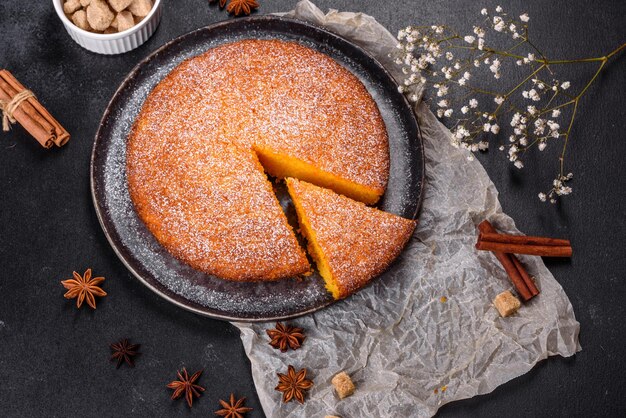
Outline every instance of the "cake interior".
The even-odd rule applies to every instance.
[[[327,188],[358,201],[371,205],[377,202],[384,191],[364,186],[342,178],[321,169],[300,159],[284,154],[274,152],[268,148],[264,147],[254,146],[254,149],[260,161],[267,173],[274,177],[281,178],[286,178],[291,177],[317,185],[321,187]]]
[[[308,252],[315,262],[319,273],[324,280],[326,288],[332,295],[335,300],[341,298],[341,292],[337,283],[333,276],[329,263],[317,241],[315,232],[311,227],[301,203],[297,197],[297,194],[292,185],[291,182],[287,181],[287,187],[296,211],[297,216],[300,227],[300,232],[306,239]]]

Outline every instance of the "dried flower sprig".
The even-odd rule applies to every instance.
[[[390,55],[406,76],[398,89],[412,102],[418,102],[425,91],[438,117],[445,121],[452,130],[454,146],[464,148],[474,152],[488,150],[490,136],[498,136],[507,124],[511,129],[507,144],[500,144],[499,149],[507,152],[508,159],[519,169],[524,168],[523,157],[533,146],[542,152],[551,142],[562,141],[559,159],[559,170],[550,190],[539,194],[540,200],[555,203],[558,197],[570,194],[573,189],[566,184],[574,175],[565,171],[565,156],[580,101],[611,58],[626,47],[626,43],[602,57],[567,60],[548,59],[530,40],[528,28],[529,16],[525,13],[516,17],[505,12],[501,6],[497,6],[493,13],[483,7],[480,13],[483,17],[482,25],[473,27],[473,34],[463,36],[448,26],[410,26],[398,32],[397,52]],[[594,74],[576,95],[568,92],[570,81],[558,81],[553,68],[561,64],[594,63],[599,64]],[[506,66],[522,68],[522,72],[513,76],[508,88],[494,89],[481,87],[474,83],[473,71],[486,70],[499,81]],[[565,131],[559,122],[565,113],[569,117]],[[503,36],[487,41],[487,31]],[[468,158],[473,159],[473,153]]]

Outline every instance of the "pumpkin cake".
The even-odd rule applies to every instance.
[[[158,241],[177,258],[204,272],[226,279],[239,281],[272,280],[309,273],[310,265],[283,213],[263,169],[275,177],[294,176],[332,189],[367,203],[375,203],[384,192],[389,174],[389,153],[386,129],[378,108],[365,87],[355,76],[328,56],[296,43],[274,40],[244,40],[213,48],[178,65],[148,94],[127,141],[127,177],[130,195],[139,216]]]
[[[307,238],[309,251],[315,261],[328,290],[335,299],[342,299],[364,286],[375,277],[384,271],[399,254],[412,234],[417,221],[407,219],[373,208],[324,188],[291,178],[287,182],[288,189],[296,210],[302,234]]]

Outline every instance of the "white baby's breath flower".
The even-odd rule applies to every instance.
[[[500,13],[504,10],[503,9],[500,5],[497,5],[495,11],[496,9],[496,12]]]
[[[547,146],[547,143],[543,141],[539,143],[538,146],[539,151],[543,151]]]
[[[526,98],[528,98],[534,101],[540,101],[541,98],[540,97],[538,93],[535,89],[532,89],[530,90],[521,94]],[[526,93],[526,95],[523,94]]]
[[[494,100],[498,105],[502,104],[505,100],[504,97],[500,96],[496,96],[494,99]]]
[[[532,53],[528,53],[528,56],[527,57],[529,61],[534,61],[535,59],[535,55]]]
[[[479,60],[475,60],[474,59],[473,64],[475,67],[479,67],[480,66],[480,62]]]
[[[522,169],[524,166],[523,162],[521,160],[517,160],[514,162],[514,166],[519,169]]]
[[[484,9],[481,9],[480,13],[482,14],[480,15],[486,16],[488,13],[486,8],[482,8]]]
[[[486,122],[483,126],[483,131],[486,132],[490,132],[491,128],[491,124],[487,123]]]
[[[464,79],[469,80],[471,78],[471,74],[470,73],[466,71],[465,73],[464,71],[463,77]]]
[[[497,124],[493,124],[490,129],[493,134],[498,134],[500,129],[499,125]]]
[[[521,115],[519,112],[516,112],[512,117],[510,124],[512,128],[518,125],[520,121]]]
[[[549,120],[548,119],[547,124],[551,131],[552,130],[558,130],[560,127],[560,125],[554,121],[553,120]]]
[[[489,143],[486,141],[480,141],[478,144],[478,149],[481,151],[486,151],[489,147]]]
[[[512,23],[509,26],[509,31],[514,32],[516,31],[516,25]]]
[[[451,53],[453,52],[447,51],[445,54],[446,59],[448,60],[452,60],[454,57],[455,56]]]
[[[568,89],[570,86],[570,82],[568,81],[566,81],[561,84],[561,88],[564,90]]]
[[[524,63],[523,62],[521,59],[516,61],[516,65],[520,66]]]
[[[404,86],[398,86],[398,92],[400,93],[404,93],[405,91],[405,90]]]
[[[535,120],[534,125],[535,126],[534,133],[535,135],[539,136],[544,134],[546,126],[546,120],[541,118],[539,118]]]
[[[444,110],[442,109],[437,109],[437,112],[436,113],[439,118],[442,118],[444,113]]]
[[[506,26],[506,25],[503,19],[499,16],[495,16],[493,19],[493,29],[498,32],[502,32]]]
[[[537,112],[537,110],[535,106],[531,105],[529,106],[527,106],[527,112],[532,116],[536,114]]]
[[[467,114],[469,110],[469,107],[468,106],[464,106],[461,108],[461,112],[464,114]]]
[[[529,15],[526,13],[523,14],[519,16],[519,17],[522,22],[528,22],[529,20]]]
[[[469,104],[470,108],[476,108],[478,105],[478,101],[476,99],[472,98],[471,100],[470,98]]]
[[[466,80],[465,78],[461,78],[458,80],[458,84],[462,86],[464,86],[466,84]]]
[[[489,67],[491,72],[493,73],[495,78],[500,78],[500,69],[501,63],[499,59],[497,58],[495,59],[494,59],[490,67]]]
[[[437,95],[438,97],[442,97],[446,95],[448,92],[448,86],[444,85],[436,85],[434,86],[438,89],[437,91]]]
[[[556,109],[552,111],[551,115],[554,119],[555,118],[559,117],[561,113],[560,109]]]
[[[546,194],[542,192],[538,194],[539,199],[543,202],[546,202],[547,198]]]
[[[453,109],[449,108],[450,109],[445,110],[444,115],[446,117],[448,117],[452,116],[453,112]]]
[[[519,140],[520,145],[524,146],[528,145],[528,141],[526,137],[521,137]]]
[[[475,37],[469,35],[464,37],[464,41],[470,44],[471,44],[475,41]]]
[[[483,50],[484,48],[484,40],[483,38],[479,38],[478,43],[478,48],[479,50]]]
[[[437,102],[437,105],[442,108],[444,108],[448,107],[448,101],[444,99]]]

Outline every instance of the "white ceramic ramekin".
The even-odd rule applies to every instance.
[[[100,34],[94,33],[81,29],[75,25],[68,19],[63,11],[63,4],[64,0],[53,0],[54,7],[58,15],[72,39],[80,45],[90,51],[102,54],[118,54],[126,52],[136,48],[146,42],[154,32],[158,26],[160,22],[162,12],[161,7],[161,0],[154,0],[154,6],[148,15],[140,22],[131,28],[122,32],[110,34]]]

